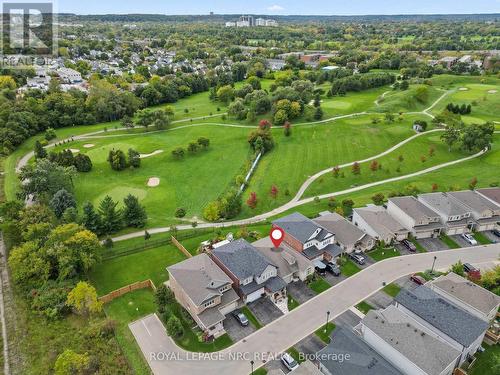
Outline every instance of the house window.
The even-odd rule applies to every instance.
[[[202,305],[207,308],[208,307],[215,305],[215,301],[214,299],[212,300],[207,302]]]

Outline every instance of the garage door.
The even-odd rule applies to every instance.
[[[225,306],[225,307],[220,309],[220,311],[223,315],[227,315],[229,313],[233,311],[237,308],[238,303],[237,301]]]
[[[430,231],[428,232],[422,232],[416,233],[415,238],[420,239],[424,238],[428,238],[432,237],[432,232]]]
[[[248,303],[252,302],[260,298],[264,292],[264,289],[262,288],[252,293],[247,296],[246,301]]]

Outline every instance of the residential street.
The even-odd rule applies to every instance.
[[[352,306],[367,298],[381,288],[383,282],[390,283],[403,276],[430,268],[436,253],[422,253],[418,254],[390,258],[372,265],[303,304],[289,313],[250,335],[243,340],[220,352],[207,354],[187,353],[179,349],[166,334],[163,326],[154,314],[130,324],[131,329],[155,375],[199,374],[208,375],[245,375],[251,372],[250,360],[255,360],[255,369],[266,363],[262,358],[271,356],[270,360],[297,343],[324,324],[326,317],[326,312],[330,310],[330,319],[334,319]],[[500,244],[489,245],[442,251],[438,253],[435,268],[446,269],[458,260],[478,265],[498,261],[500,254]]]

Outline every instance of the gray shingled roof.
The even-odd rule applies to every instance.
[[[500,205],[500,188],[486,188],[482,189],[478,189],[477,191],[481,194],[485,196],[489,199],[493,201],[497,204]]]
[[[404,212],[413,219],[418,222],[422,220],[426,220],[428,218],[436,218],[440,215],[422,203],[412,196],[405,196],[403,197],[395,197],[389,198],[389,202],[390,201]]]
[[[400,233],[409,233],[408,229],[404,228],[402,224],[389,214],[386,209],[380,206],[371,205],[363,208],[355,208],[354,210],[377,234],[381,237],[391,236],[396,235]]]
[[[438,212],[446,216],[460,216],[465,214],[470,213],[470,209],[465,206],[459,202],[455,199],[451,198],[446,193],[440,192],[433,193],[421,194],[418,197],[419,200],[429,205],[433,210]]]
[[[217,265],[207,254],[201,254],[173,265],[167,268],[169,274],[173,276],[177,282],[196,305],[200,305],[204,302],[211,299],[216,296],[220,296],[223,294],[218,290],[223,286],[233,282]]]
[[[449,192],[448,194],[466,206],[470,209],[480,214],[484,212],[487,212],[491,214],[491,216],[500,214],[500,207],[494,203],[484,197],[475,191],[468,190],[466,191]]]
[[[425,286],[420,286],[411,291],[404,289],[396,296],[395,301],[399,303],[427,322],[459,343],[466,347],[470,345],[481,335],[485,332],[488,327],[488,323],[460,308],[436,292]]]
[[[289,215],[273,221],[273,224],[279,227],[299,241],[303,243],[307,241],[318,228],[321,228],[321,230],[317,237],[320,242],[326,235],[330,233],[324,228],[320,225],[316,223],[312,220],[297,212],[296,212]]]
[[[314,219],[315,222],[321,225],[331,232],[335,233],[335,238],[337,242],[342,244],[346,246],[354,245],[365,236],[371,237],[370,236],[340,215],[336,213],[330,213]]]
[[[218,258],[240,281],[249,277],[260,276],[265,269],[270,265],[277,266],[272,263],[272,261],[263,255],[254,247],[244,239],[238,239],[213,250],[212,254]]]
[[[332,334],[330,344],[317,353],[319,360],[323,366],[327,368],[329,372],[333,374],[352,375],[400,375],[402,373],[394,367],[367,344],[349,328],[337,327]],[[340,361],[334,360],[335,356],[345,355],[349,354],[349,360]]]
[[[497,308],[500,301],[500,297],[493,293],[462,277],[450,271],[447,275],[443,275],[432,281],[431,284],[448,294],[480,311],[485,315],[488,315],[493,309]]]
[[[342,254],[343,251],[338,245],[334,244],[328,244],[325,248],[321,249],[319,249],[315,246],[311,246],[303,250],[302,253],[305,257],[311,260],[312,259],[316,258],[325,253],[329,254],[334,258]]]
[[[421,369],[426,373],[432,375],[438,375],[460,356],[460,352],[448,344],[432,335],[413,319],[399,310],[395,306],[391,305],[384,310],[369,311],[367,315],[363,318],[362,323],[388,344]]]

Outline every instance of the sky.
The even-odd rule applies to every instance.
[[[63,12],[82,14],[124,14],[131,13],[154,14],[207,14],[211,11],[217,14],[252,14],[285,15],[289,14],[298,15],[358,15],[401,14],[437,14],[500,13],[500,0],[359,0],[254,0],[250,1],[242,0],[118,0],[56,0],[58,11]]]

